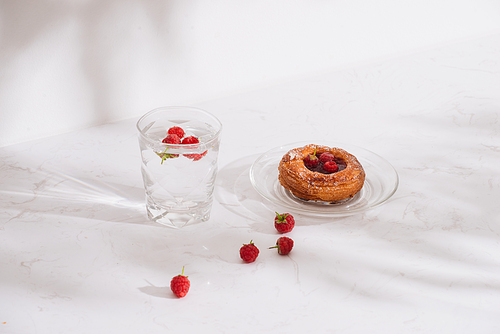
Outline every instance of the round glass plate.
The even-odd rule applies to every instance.
[[[292,209],[297,212],[318,216],[341,217],[359,213],[378,206],[384,203],[394,194],[397,189],[399,181],[398,174],[392,165],[382,157],[368,150],[349,144],[319,141],[293,143],[274,148],[260,156],[253,164],[250,169],[250,179],[253,186],[263,197],[276,204]],[[361,191],[351,198],[338,202],[332,203],[303,200],[295,196],[281,186],[278,180],[278,166],[283,155],[292,149],[304,146],[311,143],[315,144],[341,148],[354,155],[362,165],[366,173],[365,182]]]

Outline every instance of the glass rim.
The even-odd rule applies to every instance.
[[[218,140],[223,127],[221,122],[216,116],[209,112],[203,109],[195,107],[187,106],[165,106],[153,109],[141,116],[136,123],[136,127],[138,131],[141,138],[147,141],[152,144],[158,144],[157,141],[148,138],[140,127],[140,123],[145,119],[151,115],[160,111],[165,111],[179,109],[188,109],[194,111],[199,112],[208,116],[213,119],[218,126],[218,130],[211,139],[205,142],[199,144],[208,145],[214,141]],[[186,147],[193,146],[193,144],[173,144],[159,143],[163,146],[168,147],[166,146]]]

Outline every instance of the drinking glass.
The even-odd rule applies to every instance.
[[[190,107],[161,107],[148,112],[138,120],[137,125],[142,161],[141,169],[146,195],[146,207],[148,216],[151,220],[167,226],[179,228],[188,225],[206,221],[210,218],[210,214],[213,201],[213,191],[218,168],[217,163],[222,125],[215,116],[201,109]],[[188,144],[169,143],[163,142],[167,135],[167,131],[173,127],[180,127],[185,133],[181,140],[193,136],[200,142]]]

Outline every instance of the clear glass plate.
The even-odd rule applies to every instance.
[[[399,182],[398,174],[392,165],[382,157],[368,150],[349,144],[319,141],[293,143],[274,148],[260,156],[252,165],[249,172],[251,183],[258,193],[271,202],[292,209],[297,212],[319,216],[339,217],[355,214],[377,207],[387,201],[396,192]],[[335,203],[309,201],[298,198],[282,187],[278,180],[278,166],[283,155],[292,149],[305,146],[309,144],[315,144],[341,148],[354,155],[362,165],[366,174],[364,186],[354,197]]]

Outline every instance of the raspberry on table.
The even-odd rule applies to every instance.
[[[185,134],[184,130],[180,127],[176,126],[174,126],[169,129],[168,128],[167,134],[174,134],[178,136],[179,138],[183,138]]]
[[[243,245],[240,249],[240,256],[242,260],[248,263],[254,262],[259,254],[259,250],[255,245],[252,240],[251,240],[249,244],[243,244]]]
[[[294,217],[291,214],[287,213],[280,214],[276,212],[276,216],[274,222],[275,227],[279,233],[287,233],[293,230],[295,223]]]
[[[275,246],[269,247],[269,249],[277,248],[279,254],[282,255],[286,255],[291,252],[291,251],[293,247],[294,243],[292,239],[287,237],[280,237],[277,241]]]
[[[188,278],[188,276],[184,276],[184,266],[181,274],[176,276],[172,278],[170,285],[170,287],[172,291],[177,297],[181,298],[185,296],[188,292],[190,287],[190,282]]]

